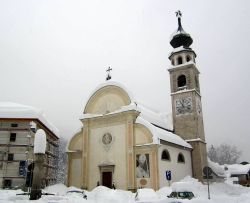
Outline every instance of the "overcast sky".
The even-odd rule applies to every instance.
[[[44,110],[47,117],[60,131],[62,137],[69,138],[80,126],[79,116],[83,113],[84,105],[90,94],[99,84],[105,81],[107,66],[112,68],[112,79],[122,83],[130,90],[138,101],[161,112],[171,112],[170,83],[168,69],[170,65],[168,56],[172,49],[169,43],[170,36],[177,28],[177,20],[175,16],[175,11],[180,9],[183,13],[182,24],[185,30],[191,34],[194,42],[192,46],[197,55],[197,66],[201,73],[200,81],[206,138],[208,145],[226,143],[235,145],[243,151],[242,160],[250,161],[249,139],[250,135],[250,87],[249,83],[250,71],[250,31],[249,14],[250,4],[248,0],[235,1],[231,0],[188,1],[148,0],[107,0],[71,1],[53,0],[7,1],[1,0],[0,5],[0,73],[1,101],[10,101],[33,106]]]

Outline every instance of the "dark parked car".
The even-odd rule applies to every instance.
[[[195,197],[193,193],[189,191],[185,191],[181,192],[173,192],[168,196],[169,198],[184,199],[189,199],[189,200]]]

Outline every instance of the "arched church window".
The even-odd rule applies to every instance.
[[[171,159],[170,160],[170,155],[168,151],[169,150],[164,149],[166,150],[163,150],[161,157],[162,160],[166,160],[170,161]]]
[[[178,163],[185,163],[185,159],[183,154],[181,153],[179,153],[178,158]]]
[[[188,62],[192,59],[191,58],[188,54],[186,57],[186,61]]]
[[[184,75],[180,75],[177,79],[178,87],[182,87],[186,86],[186,76]]]
[[[182,64],[183,62],[182,61],[182,57],[180,55],[177,59],[178,63],[178,65]]]

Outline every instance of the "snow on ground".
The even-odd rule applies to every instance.
[[[41,199],[34,201],[29,201],[27,195],[15,195],[23,192],[20,190],[0,190],[0,203],[28,203],[32,202],[41,203],[107,203],[166,203],[174,202],[191,203],[219,203],[223,202],[230,203],[250,203],[250,189],[239,185],[234,185],[229,180],[224,183],[211,183],[210,185],[211,199],[208,201],[207,186],[190,177],[185,177],[182,181],[172,184],[171,187],[164,187],[157,191],[150,189],[139,189],[137,194],[128,191],[118,190],[114,190],[101,186],[96,188],[91,191],[84,191],[87,196],[87,200],[83,198],[83,194],[78,192],[82,192],[79,188],[71,187],[66,187],[65,185],[61,184],[50,186],[44,189],[44,192],[56,194],[53,196],[49,195],[45,196],[44,194]],[[191,200],[175,200],[166,197],[173,191],[184,191],[186,190],[191,191],[195,194],[195,198]],[[67,191],[76,191],[70,193]]]

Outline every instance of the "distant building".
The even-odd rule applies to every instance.
[[[199,78],[199,71],[196,66],[195,60],[196,56],[195,52],[189,47],[193,41],[190,35],[184,31],[181,25],[180,11],[178,14],[178,29],[172,36],[170,43],[174,48],[169,57],[172,65],[168,68],[171,84],[172,110],[172,118],[139,104],[122,84],[116,82],[110,81],[111,77],[108,73],[107,81],[94,90],[85,106],[81,120],[83,128],[73,136],[68,145],[68,185],[80,187],[90,190],[99,185],[118,188],[133,191],[139,188],[145,187],[157,189],[167,185],[171,182],[177,181],[188,175],[193,176],[199,180],[203,180],[203,167],[207,165],[207,157],[200,89]],[[143,74],[137,81],[143,80]]]
[[[240,185],[241,185],[245,186],[250,187],[250,164],[243,165],[241,164],[235,164],[231,165],[225,165],[225,170],[230,172],[232,178],[233,177],[237,177]]]
[[[43,185],[48,185],[55,182],[56,172],[57,168],[56,168],[58,153],[58,130],[47,121],[41,111],[35,108],[14,103],[6,102],[0,102],[0,188],[10,188],[22,186],[29,184],[30,170],[32,170],[33,154],[33,148],[34,136],[37,129],[43,129],[46,133],[47,138],[46,157],[44,165],[45,169],[45,177]]]
[[[233,182],[244,186],[250,187],[250,164],[247,163],[247,162],[243,164],[233,164],[229,165],[229,164],[220,165],[209,160],[208,161],[208,165],[212,170],[212,172],[211,181],[215,181],[217,182],[226,180],[228,178],[237,178],[233,180],[238,180]]]

